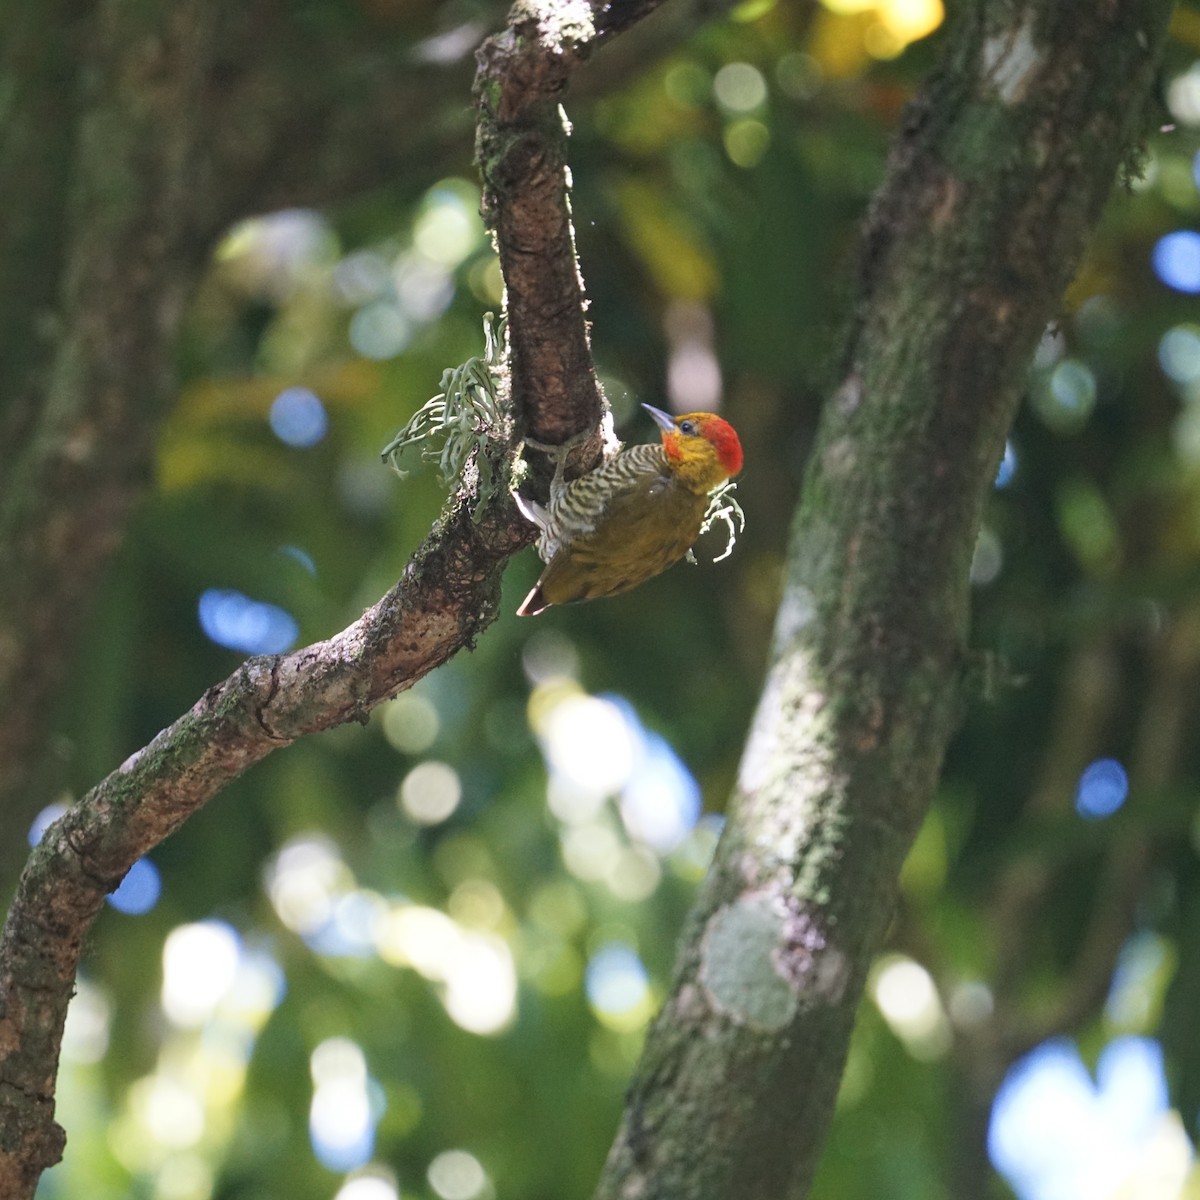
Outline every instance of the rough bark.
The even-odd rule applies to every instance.
[[[927,809],[964,697],[969,567],[981,516],[1036,341],[1056,308],[1119,169],[1139,138],[1171,5],[1164,0],[1014,2],[970,5],[948,36],[941,68],[908,110],[867,224],[859,302],[844,351],[842,381],[826,405],[793,532],[769,675],[743,761],[727,830],[689,921],[670,997],[652,1030],[598,1194],[599,1200],[782,1200],[807,1194],[826,1134],[866,973],[892,916],[899,869]]]
[[[324,206],[383,186],[413,196],[446,173],[465,170],[474,125],[468,103],[473,49],[485,30],[478,17],[440,36],[415,41],[398,28],[343,13],[320,18],[317,8],[259,0],[237,5],[125,5],[94,0],[51,0],[45,5],[9,5],[4,14],[0,64],[10,84],[0,138],[0,614],[0,892],[9,892],[32,817],[61,783],[61,765],[46,753],[56,696],[67,678],[83,614],[151,476],[152,448],[175,389],[172,356],[187,297],[215,241],[233,220],[283,207]],[[676,0],[667,19],[656,19],[590,71],[585,90],[608,87],[733,0]],[[599,412],[574,380],[593,377],[586,362],[570,384],[585,410],[575,421],[544,386],[538,392],[561,432],[593,427]],[[656,6],[650,3],[604,7],[592,41],[604,41]],[[587,56],[588,38],[571,39],[572,66]],[[549,178],[543,201],[552,212],[561,178]],[[550,313],[559,332],[571,322],[569,308]],[[564,345],[587,345],[582,322]],[[537,296],[544,269],[531,278],[527,291]]]
[[[559,103],[568,75],[582,62],[597,37],[592,10],[584,5],[549,5],[519,2],[513,9],[511,28],[481,47],[475,93],[481,115],[476,152],[485,184],[485,217],[494,232],[511,309],[508,332],[512,370],[528,380],[529,392],[514,392],[514,418],[518,432],[545,444],[560,444],[599,427],[604,406],[592,361],[586,325],[572,318],[586,307],[576,254],[567,187],[566,145],[569,129]],[[494,200],[520,182],[530,202],[519,210],[497,206]],[[561,54],[551,59],[537,50],[547,38],[561,46]],[[588,456],[594,462],[600,448],[594,440]]]

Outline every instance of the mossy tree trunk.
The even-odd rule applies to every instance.
[[[6,6],[0,28],[0,68],[5,90],[0,139],[0,647],[0,894],[8,894],[32,817],[62,786],[64,765],[47,752],[56,701],[99,580],[152,476],[156,437],[177,389],[174,352],[186,302],[220,234],[236,219],[287,205],[324,204],[395,179],[414,194],[469,153],[471,124],[464,102],[473,72],[470,56],[434,66],[410,56],[400,43],[381,48],[378,31],[361,22],[322,23],[296,6],[267,1],[220,7],[199,0],[131,5],[99,0],[51,0],[47,4]]]
[[[976,0],[948,32],[940,68],[907,111],[865,230],[860,297],[842,358],[841,383],[826,404],[794,526],[769,675],[744,756],[726,833],[690,919],[670,996],[650,1033],[598,1200],[791,1200],[807,1194],[827,1132],[867,971],[892,918],[899,870],[930,803],[947,746],[975,677],[968,648],[969,570],[980,522],[1039,335],[1054,317],[1096,218],[1143,133],[1171,3],[1164,0],[990,2]]]

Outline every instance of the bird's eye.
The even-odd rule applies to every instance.
[[[694,421],[686,420],[680,423],[679,428],[680,432],[690,436],[696,434],[696,427]]]

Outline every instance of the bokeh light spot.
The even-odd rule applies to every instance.
[[[333,274],[333,287],[339,298],[348,306],[359,307],[379,297],[388,287],[391,277],[390,263],[377,252],[367,250],[349,254],[338,263]]]
[[[1087,819],[1099,819],[1112,815],[1123,805],[1128,796],[1129,786],[1127,773],[1119,761],[1109,758],[1102,758],[1093,762],[1083,771],[1078,784],[1075,801],[1075,806],[1079,815]]]
[[[630,903],[640,903],[653,894],[661,879],[662,871],[658,858],[648,848],[636,846],[622,849],[605,878],[606,884],[617,898]]]
[[[714,329],[712,316],[707,306],[696,302],[674,301],[667,310],[664,326],[670,345],[667,375],[667,390],[670,406],[675,411],[714,410],[719,407],[722,393],[722,377],[720,365],[713,344]]]
[[[1155,273],[1162,282],[1175,290],[1189,294],[1200,294],[1200,233],[1189,230],[1179,230],[1165,235],[1156,243],[1152,252],[1152,263]]]
[[[579,653],[569,638],[556,630],[548,628],[536,633],[525,642],[521,653],[523,669],[530,683],[536,685],[553,680],[577,678],[580,667]]]
[[[447,901],[448,914],[463,928],[485,931],[497,931],[507,920],[508,910],[501,892],[493,883],[485,879],[467,879],[456,886]]]
[[[411,967],[428,979],[440,981],[446,977],[448,957],[455,952],[461,932],[454,921],[439,910],[429,907],[410,904],[400,904],[392,908],[379,932],[379,951],[384,960],[394,965]]]
[[[455,811],[461,799],[462,789],[458,774],[451,766],[443,762],[432,760],[418,764],[406,775],[399,788],[399,802],[406,815],[417,824],[430,825],[444,821]]]
[[[970,582],[976,586],[985,586],[993,582],[999,575],[1003,567],[1004,557],[1002,544],[997,534],[987,526],[982,526],[979,531],[969,573]]]
[[[877,10],[880,22],[897,41],[903,46],[928,35],[940,26],[944,18],[943,0],[878,0]]]
[[[1181,385],[1188,385],[1200,381],[1200,326],[1192,324],[1179,324],[1168,330],[1160,339],[1158,349],[1158,359],[1163,372],[1174,382]]]
[[[440,728],[440,722],[437,709],[429,699],[423,695],[410,691],[400,695],[383,706],[382,713],[383,733],[389,744],[400,753],[414,755],[426,751],[436,739]]]
[[[768,126],[761,121],[750,118],[744,118],[732,122],[724,129],[723,140],[727,155],[735,165],[747,169],[759,164],[770,144],[770,132]]]
[[[1200,125],[1200,63],[1194,63],[1189,69],[1172,79],[1167,89],[1167,105],[1176,120],[1187,125]]]
[[[407,255],[398,260],[394,272],[396,296],[400,311],[416,323],[428,323],[438,318],[449,306],[453,299],[455,288],[453,276],[445,266],[418,255]]]
[[[276,436],[287,445],[297,448],[307,448],[315,445],[323,439],[328,430],[328,416],[324,406],[315,392],[303,387],[290,387],[279,393],[272,403],[269,413],[269,423]]]
[[[359,309],[350,320],[349,337],[354,349],[364,357],[374,360],[385,360],[394,357],[409,345],[414,332],[412,324],[393,302],[386,300],[379,300]]]
[[[63,1031],[62,1054],[65,1060],[75,1063],[95,1063],[102,1060],[108,1048],[112,1007],[105,993],[81,975],[76,981],[76,991],[69,1004]]]
[[[441,1153],[432,1160],[427,1171],[427,1178],[431,1188],[443,1200],[475,1200],[484,1190],[488,1182],[487,1176],[478,1159],[465,1150],[453,1149]]]
[[[216,257],[246,292],[263,296],[277,303],[284,301],[311,279],[315,271],[332,262],[337,255],[337,242],[323,216],[311,210],[288,209],[238,222],[218,246]]]
[[[331,921],[307,939],[312,947],[322,953],[344,956],[366,956],[373,953],[380,929],[387,916],[387,902],[375,892],[363,889],[354,889],[337,897],[333,905]]]
[[[51,824],[65,814],[67,810],[67,805],[62,803],[53,803],[42,809],[37,815],[31,825],[27,837],[28,842],[31,847],[39,844]]]
[[[632,730],[622,709],[613,702],[584,694],[577,687],[557,688],[551,682],[536,689],[530,699],[531,722],[540,738],[550,766],[578,788],[599,795],[612,794],[621,788],[631,776],[634,767],[636,731]],[[556,690],[543,693],[542,688]]]
[[[394,1176],[377,1168],[372,1168],[349,1177],[335,1195],[334,1200],[399,1200],[400,1195]]]
[[[993,993],[985,983],[977,980],[965,980],[956,984],[951,991],[948,1003],[949,1015],[956,1025],[965,1029],[977,1028],[992,1017],[995,1005]]]
[[[711,79],[708,71],[700,64],[692,60],[686,60],[676,63],[667,69],[663,79],[664,92],[673,103],[684,108],[697,108],[707,101],[711,90]]]
[[[284,652],[295,643],[299,635],[299,627],[295,619],[283,608],[269,603],[255,600],[234,589],[206,589],[199,598],[198,615],[201,628],[211,641],[226,648],[250,654],[271,654]]]
[[[637,953],[630,946],[620,943],[609,943],[598,950],[589,960],[585,975],[585,988],[588,999],[598,1018],[612,1029],[631,1030],[641,1028],[649,1018],[653,1005],[647,972]]]
[[[158,1171],[154,1191],[154,1200],[210,1200],[214,1191],[214,1169],[199,1151],[172,1152]]]
[[[754,65],[744,62],[731,62],[720,68],[713,79],[713,93],[721,107],[729,112],[739,114],[751,112],[760,107],[767,99],[767,83],[762,73]]]
[[[516,969],[509,946],[498,936],[468,931],[458,941],[457,952],[447,960],[446,992],[443,999],[447,1013],[462,1029],[481,1035],[497,1034],[508,1026],[516,1015],[517,989]]]
[[[1033,401],[1038,414],[1048,427],[1059,433],[1070,434],[1082,430],[1093,410],[1097,396],[1097,385],[1094,372],[1087,364],[1077,359],[1064,358],[1055,365],[1033,391]]]
[[[174,1024],[186,1027],[199,1026],[210,1017],[234,981],[241,952],[241,939],[234,928],[223,921],[208,920],[176,927],[167,937],[163,949],[163,976],[161,1000],[164,1013]]]
[[[645,734],[632,771],[621,793],[620,808],[623,821],[629,834],[662,854],[670,853],[684,840],[699,818],[701,807],[701,795],[699,785],[667,741],[657,734]],[[636,720],[630,708],[626,719]]]
[[[1094,1083],[1073,1045],[1065,1041],[1046,1042],[1019,1061],[1008,1073],[994,1101],[988,1139],[989,1156],[1022,1200],[1052,1200],[1059,1197],[1103,1198],[1135,1194],[1121,1189],[1136,1177],[1140,1163],[1150,1160],[1166,1116],[1166,1089],[1161,1049],[1150,1039],[1126,1037],[1113,1040],[1101,1054]],[[1160,1194],[1178,1195],[1176,1188]]]
[[[1177,966],[1177,957],[1173,944],[1161,935],[1141,930],[1130,938],[1121,949],[1105,1006],[1105,1016],[1115,1027],[1127,1030],[1147,1029],[1154,1026],[1157,1022],[1164,991]]]
[[[1015,476],[1018,465],[1018,456],[1015,448],[1011,440],[1005,440],[1004,453],[998,468],[994,483],[995,488],[1004,489],[1010,484]]]
[[[903,1040],[910,1051],[919,1057],[930,1057],[949,1048],[949,1034],[948,1025],[935,984],[929,973],[919,962],[902,955],[887,955],[879,960],[873,971],[870,986],[871,993],[880,1012],[895,1034]]]
[[[1096,397],[1096,383],[1094,373],[1086,364],[1073,359],[1065,359],[1056,366],[1050,376],[1050,390],[1056,402],[1064,412],[1074,415],[1078,414],[1085,415],[1090,412]]]
[[[267,866],[265,873],[266,890],[280,919],[288,928],[305,936],[312,935],[332,918],[335,899],[353,887],[353,878],[332,841],[323,835],[303,835],[288,842]]]
[[[470,255],[484,239],[484,227],[478,212],[479,201],[478,193],[471,189],[472,196],[470,201],[462,194],[463,184],[457,186],[437,185],[427,194],[425,206],[415,222],[413,233],[414,244],[421,254],[434,262],[447,267],[455,267]]]
[[[577,878],[586,882],[601,882],[618,866],[622,848],[616,833],[605,825],[593,822],[565,829],[561,835],[562,856],[567,869]]]
[[[116,890],[106,897],[107,902],[118,911],[130,915],[141,915],[152,910],[161,895],[161,876],[156,866],[147,857],[136,860]]]
[[[350,1038],[329,1038],[315,1048],[310,1059],[310,1068],[315,1087],[310,1109],[309,1130],[314,1153],[320,1162],[331,1170],[346,1171],[362,1166],[370,1159],[374,1146],[375,1116],[372,1109],[365,1058],[360,1048]]]
[[[203,1137],[205,1129],[205,1113],[200,1098],[180,1080],[162,1073],[156,1073],[135,1082],[129,1090],[129,1103],[136,1120],[154,1140],[163,1146],[174,1149],[185,1149],[194,1145]]]

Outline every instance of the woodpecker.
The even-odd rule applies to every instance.
[[[546,508],[517,493],[514,497],[523,514],[540,529],[538,552],[547,567],[516,613],[521,616],[538,615],[547,607],[615,595],[636,587],[683,558],[698,537],[713,490],[741,471],[744,457],[737,433],[727,421],[711,413],[691,413],[676,417],[649,405],[642,405],[662,431],[661,444],[640,444],[622,449],[591,472],[567,483],[562,477],[565,454],[560,458]]]

